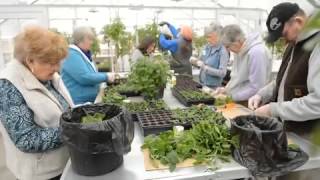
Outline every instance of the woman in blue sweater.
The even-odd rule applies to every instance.
[[[106,73],[98,72],[94,62],[93,62],[91,53],[90,48],[93,42],[95,34],[90,27],[80,27],[75,29],[73,33],[73,42],[75,43],[69,46],[69,54],[63,63],[61,71],[62,78],[71,95],[73,100],[75,104],[82,104],[88,102],[94,102],[99,91],[100,84],[104,82],[112,82],[114,79],[114,73]]]
[[[212,88],[216,88],[222,86],[222,81],[226,74],[227,70],[227,64],[229,60],[229,55],[225,47],[221,44],[220,39],[220,35],[222,30],[222,26],[218,24],[211,23],[207,28],[206,26],[204,33],[207,38],[207,44],[204,48],[200,59],[195,58],[191,58],[191,63],[201,68],[199,78],[202,85]]]

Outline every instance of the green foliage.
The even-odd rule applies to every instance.
[[[124,99],[125,101],[126,97],[119,94],[116,89],[107,89],[102,99],[103,102],[105,103],[112,104],[120,106],[122,105]]]
[[[186,99],[191,100],[199,100],[208,99],[212,99],[212,98],[209,94],[199,91],[187,90],[183,90],[185,91],[181,91],[182,97],[183,95]]]
[[[268,48],[271,49],[272,53],[273,55],[274,53],[277,57],[281,57],[284,52],[286,47],[286,43],[284,39],[282,38],[279,39],[279,40],[273,43],[267,43]]]
[[[101,113],[96,113],[93,115],[88,115],[81,118],[81,123],[98,123],[103,121],[105,117],[105,115]]]
[[[129,83],[123,83],[121,84],[120,84],[114,87],[115,90],[120,93],[131,92],[137,92],[135,93],[139,92],[136,88],[135,90],[135,86]]]
[[[107,25],[103,27],[104,38],[105,40],[110,39],[116,42],[119,42],[121,38],[122,34],[124,34],[126,28],[124,24],[122,22],[120,18],[118,17],[113,20],[112,24]]]
[[[126,54],[130,54],[132,47],[133,47],[132,34],[128,32],[125,32],[121,37],[119,43],[119,52],[118,52],[120,56],[122,56]]]
[[[151,100],[151,101],[133,102],[128,103],[124,103],[124,106],[128,111],[133,113],[138,112],[143,112],[150,111],[161,110],[168,109],[167,105],[166,104],[163,100]]]
[[[110,71],[111,69],[111,61],[109,60],[105,60],[103,61],[98,64],[97,65],[98,69],[104,69],[106,72],[107,70]]]
[[[57,30],[59,29],[55,28],[50,28],[49,30],[58,34],[64,37],[68,44],[71,44],[72,43],[72,39],[71,35],[65,32],[61,32]]]
[[[203,47],[207,44],[207,38],[204,36],[198,36],[196,35],[193,40],[193,44],[195,48],[197,53],[200,57],[201,54],[201,51]]]
[[[310,18],[307,23],[306,27],[304,28],[308,29],[312,29],[310,30],[315,29],[319,29],[320,27],[320,10],[316,10],[318,11],[312,16]]]
[[[101,49],[100,48],[100,44],[99,40],[96,35],[96,32],[94,28],[92,28],[95,35],[94,40],[93,38],[93,42],[91,46],[90,50],[94,57],[96,57],[99,52],[100,54]]]
[[[126,28],[124,24],[122,23],[120,18],[118,17],[113,20],[112,24],[106,25],[103,28],[102,32],[104,36],[104,40],[106,41],[111,40],[115,43],[115,50],[116,56],[117,58],[126,54],[130,52],[132,45],[132,38],[130,33],[125,31]]]
[[[229,130],[225,124],[216,124],[205,120],[193,125],[193,127],[189,130],[184,131],[176,135],[173,131],[169,131],[161,133],[158,136],[152,135],[146,137],[144,143],[141,148],[149,150],[151,159],[158,160],[164,165],[168,165],[171,172],[175,170],[176,164],[185,160],[189,158],[195,158],[195,164],[201,164],[205,163],[212,169],[214,168],[216,160],[229,161],[230,156],[231,152],[231,146],[235,144],[232,139]]]
[[[174,120],[172,121],[178,124],[181,123],[195,123],[199,121],[209,121],[209,122],[221,124],[225,122],[225,119],[222,113],[213,111],[209,106],[203,105],[194,106],[196,105],[189,107],[191,108],[183,109],[179,108],[172,111],[173,115],[172,116]]]
[[[224,97],[217,97],[216,96],[214,105],[217,106],[225,106],[225,105],[233,102],[232,98],[230,96],[226,96]]]
[[[168,109],[167,105],[166,104],[163,100],[153,100],[138,102],[124,102],[122,101],[126,99],[126,97],[119,94],[119,91],[128,90],[124,88],[128,87],[125,85],[127,84],[123,84],[119,86],[121,87],[116,86],[111,88],[108,88],[105,92],[104,96],[103,97],[103,102],[105,103],[112,104],[125,107],[128,111],[133,113],[138,112],[152,111],[157,110],[161,110]],[[127,86],[130,88],[132,88],[132,86]]]
[[[300,149],[299,145],[295,144],[289,144],[288,147],[288,149],[293,150],[299,150]]]
[[[159,33],[158,29],[158,25],[157,25],[154,20],[151,24],[147,24],[143,27],[142,28],[138,28],[136,32],[138,34],[139,40],[141,40],[147,37],[148,36],[154,38],[155,40],[158,39]]]
[[[154,99],[158,93],[159,89],[164,88],[168,79],[170,75],[169,71],[170,69],[169,64],[165,61],[161,59],[150,59],[146,57],[142,59],[140,59],[136,62],[132,68],[131,73],[129,76],[128,81],[131,84],[138,90],[143,93],[143,95],[149,99]]]

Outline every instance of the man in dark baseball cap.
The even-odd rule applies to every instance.
[[[286,2],[274,6],[270,13],[266,23],[269,33],[267,38],[268,42],[274,42],[281,37],[286,41],[286,48],[282,58],[282,62],[279,70],[277,74],[277,78],[266,86],[259,90],[257,94],[250,98],[248,102],[248,107],[253,110],[258,115],[275,117],[280,119],[284,122],[285,130],[293,132],[304,138],[310,139],[310,135],[319,129],[313,127],[320,127],[320,85],[319,81],[320,77],[320,44],[319,40],[320,34],[320,28],[306,28],[309,18],[297,4]],[[320,167],[314,169],[291,173],[285,176],[276,177],[277,179],[286,180],[299,180],[303,179],[314,180],[318,180],[320,175]]]
[[[285,2],[274,6],[269,15],[266,23],[268,30],[269,33],[267,38],[267,42],[272,43],[279,39],[282,35],[283,36],[285,25],[293,17],[300,11],[301,11],[299,7],[296,3]]]
[[[306,28],[309,18],[297,4],[286,2],[274,6],[270,13],[266,24],[269,32],[268,41],[273,43],[281,37],[287,42],[285,51],[282,57],[282,63],[278,72],[276,79],[265,87],[258,91],[259,92],[248,100],[248,108],[255,110],[256,114],[276,117],[281,119],[285,122],[286,130],[294,132],[309,139],[313,127],[320,123],[320,83],[318,82],[320,78],[320,42],[317,40],[320,35],[320,29],[315,29]]]

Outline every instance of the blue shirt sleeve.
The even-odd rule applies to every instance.
[[[169,50],[173,53],[175,53],[178,49],[178,43],[177,39],[169,40],[167,40],[163,34],[160,34],[159,41],[161,47],[167,50]]]
[[[31,109],[27,105],[22,95],[18,90],[13,84],[7,80],[0,80],[0,96],[1,100],[0,107],[0,114],[1,122],[6,130],[9,136],[18,149],[24,152],[33,153],[42,152],[60,147],[62,145],[62,141],[60,137],[60,128],[44,128],[35,123],[34,119],[34,115]]]
[[[168,23],[167,24],[174,38],[176,39],[178,34],[178,30],[172,25]]]
[[[69,56],[65,59],[63,63],[62,70],[63,71],[69,75],[76,81],[80,84],[83,85],[95,85],[104,82],[106,82],[108,78],[106,73],[96,72],[90,71],[90,69],[88,69],[88,65],[83,61],[83,57],[79,54],[78,53],[70,52]]]

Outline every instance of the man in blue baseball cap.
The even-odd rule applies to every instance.
[[[313,128],[319,126],[320,112],[320,42],[315,40],[320,37],[320,29],[311,29],[305,28],[308,18],[304,11],[295,3],[284,2],[274,6],[269,15],[266,23],[268,30],[268,36],[266,40],[269,42],[274,42],[283,37],[287,44],[286,50],[283,55],[282,64],[275,80],[263,88],[255,95],[249,99],[248,104],[249,108],[255,110],[255,113],[260,115],[277,117],[284,121],[286,130],[295,132],[305,138],[309,138]],[[316,179],[320,176],[314,174],[318,173],[319,169],[314,170],[302,173],[298,173],[288,178],[281,179]]]

